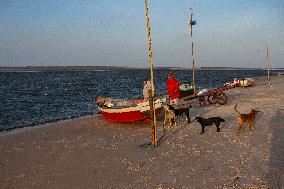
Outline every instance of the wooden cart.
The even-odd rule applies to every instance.
[[[223,105],[227,103],[228,98],[226,94],[223,91],[230,89],[232,87],[225,86],[224,87],[220,87],[211,89],[204,93],[200,95],[195,95],[187,97],[184,98],[185,101],[194,100],[192,99],[197,99],[199,103],[200,106],[205,106],[213,104],[218,104]]]

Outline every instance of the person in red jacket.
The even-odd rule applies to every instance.
[[[167,85],[168,93],[169,96],[171,100],[174,100],[182,97],[181,96],[179,89],[179,83],[172,72],[171,71],[168,75]]]

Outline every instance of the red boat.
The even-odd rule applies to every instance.
[[[233,82],[229,82],[224,84],[224,86],[226,86],[232,88],[240,86],[240,80],[238,78],[234,78]]]
[[[142,99],[127,100],[123,99],[119,99],[107,98],[96,96],[93,101],[97,104],[99,111],[105,119],[110,121],[117,122],[133,122],[143,120],[150,118],[150,110],[149,101],[145,101]],[[161,113],[162,109],[162,104],[166,101],[166,97],[162,97],[164,98],[159,98],[154,100],[154,107],[156,114],[157,115]]]

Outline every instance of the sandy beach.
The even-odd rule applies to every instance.
[[[284,188],[284,75],[271,77],[272,87],[269,87],[265,77],[255,78],[255,86],[247,88],[236,88],[226,91],[229,100],[226,105],[213,105],[205,107],[198,107],[195,103],[190,110],[192,120],[190,124],[183,120],[179,121],[177,128],[172,129],[167,128],[165,136],[162,127],[162,122],[158,120],[158,138],[163,137],[158,147],[143,145],[150,141],[151,134],[150,124],[146,122],[141,122],[130,124],[114,123],[103,120],[100,115],[93,115],[71,120],[62,121],[26,128],[8,131],[0,133],[0,188],[6,189],[15,188],[122,188],[145,188],[150,189],[165,188],[198,188],[202,189],[221,188],[249,188],[253,189],[262,188]],[[238,124],[234,104],[238,104],[238,110],[243,113],[248,113],[253,108],[259,110],[254,128],[254,132],[250,133],[246,125],[243,134],[237,134]],[[226,121],[221,124],[221,132],[216,132],[216,126],[207,127],[204,134],[200,135],[201,127],[193,118],[197,116],[207,117],[222,116]]]

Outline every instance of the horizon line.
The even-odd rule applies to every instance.
[[[0,66],[0,72],[11,72],[16,71],[14,72],[25,71],[44,71],[49,72],[75,71],[73,72],[82,71],[99,71],[106,70],[104,71],[121,70],[147,70],[151,68],[145,67],[136,68],[138,67],[118,66]],[[198,70],[267,70],[267,67],[261,68],[255,68],[235,67],[223,67],[219,66],[211,67],[204,66],[200,67],[196,67],[195,69]],[[170,70],[174,71],[183,70],[192,70],[192,68],[180,67],[156,66],[158,67],[154,67],[154,70]],[[269,70],[284,70],[284,68],[272,68]]]

